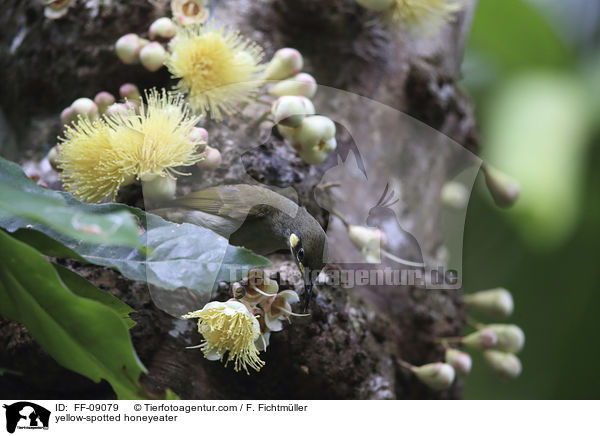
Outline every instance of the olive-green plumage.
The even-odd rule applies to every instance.
[[[238,184],[218,186],[194,192],[169,202],[169,207],[151,211],[173,222],[187,222],[208,228],[227,238],[232,245],[245,247],[259,254],[267,254],[283,249],[289,248],[304,277],[306,294],[305,299],[305,308],[308,304],[312,287],[313,275],[318,273],[324,265],[323,259],[326,248],[326,235],[318,222],[306,210],[289,199],[275,192],[259,186]]]

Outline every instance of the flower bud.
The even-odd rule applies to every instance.
[[[473,309],[491,318],[500,319],[506,318],[512,314],[514,306],[512,295],[509,291],[503,288],[497,288],[493,289],[481,291],[471,294],[464,295],[464,300],[469,309]]]
[[[115,97],[111,94],[105,91],[101,91],[95,96],[94,101],[97,106],[100,114],[105,113],[107,108],[111,105],[115,103]]]
[[[291,78],[284,80],[273,85],[268,92],[272,95],[280,97],[283,96],[303,96],[310,99],[314,96],[317,90],[317,83],[313,76],[306,73],[300,73]]]
[[[463,209],[467,206],[469,199],[469,193],[467,189],[463,184],[458,182],[450,181],[445,184],[442,188],[441,193],[441,199],[444,204],[455,209]]]
[[[455,376],[454,368],[448,364],[440,362],[436,362],[417,367],[411,367],[412,371],[417,377],[421,381],[432,389],[437,390],[443,390],[449,388],[453,383]]]
[[[59,19],[67,15],[68,9],[75,0],[45,0],[45,5],[44,14],[46,18],[53,20]]]
[[[156,71],[162,67],[164,63],[168,56],[167,52],[161,44],[157,42],[152,42],[142,48],[139,55],[140,61],[144,67],[148,70],[152,72]]]
[[[520,359],[513,354],[495,350],[488,350],[483,352],[483,356],[486,363],[499,377],[506,379],[514,379],[519,376],[522,370],[522,365]]]
[[[353,245],[361,251],[362,258],[368,263],[380,263],[381,259],[381,248],[385,241],[385,235],[380,229],[351,225],[348,228],[348,236]]]
[[[485,327],[485,329],[490,330],[496,334],[498,340],[496,345],[491,348],[510,353],[518,353],[523,348],[525,341],[525,335],[521,328],[512,324],[492,324]]]
[[[118,40],[115,45],[116,54],[124,64],[133,64],[137,62],[139,58],[139,54],[142,47],[142,42],[139,37],[139,36],[133,33],[132,33],[121,36]]]
[[[298,50],[291,48],[283,48],[276,51],[272,59],[266,69],[264,79],[267,80],[279,80],[286,79],[300,72],[303,66],[303,57]]]
[[[208,133],[206,129],[197,127],[192,127],[188,134],[188,138],[191,142],[203,146],[198,151],[203,151],[205,147],[208,140]]]
[[[487,165],[482,167],[484,173],[486,184],[496,204],[501,207],[511,207],[516,201],[520,193],[520,187],[517,181],[505,174]]]
[[[472,360],[469,354],[459,350],[451,348],[447,348],[445,355],[445,361],[453,367],[458,375],[465,376],[469,374],[471,370],[472,364]]]
[[[91,99],[87,98],[79,98],[74,101],[71,106],[72,112],[75,117],[79,115],[89,117],[87,118],[93,119],[98,116],[98,108],[96,104]]]
[[[123,103],[115,103],[106,108],[105,115],[110,117],[120,115],[125,115],[129,113],[129,109],[127,105]]]
[[[138,102],[141,96],[138,87],[134,84],[130,83],[122,84],[119,90],[120,97],[128,100],[131,102]]]
[[[490,349],[496,346],[498,342],[498,338],[495,332],[485,327],[484,329],[474,332],[461,339],[462,344],[469,348],[473,349],[478,350]]]
[[[59,169],[57,163],[57,157],[58,159],[60,153],[61,147],[60,145],[55,145],[55,146],[51,148],[47,155],[47,158],[50,165],[54,170],[55,171],[59,171]]]
[[[176,29],[175,25],[172,20],[166,17],[161,17],[154,21],[149,28],[149,35],[152,40],[159,38],[169,39],[173,37],[176,33]]]
[[[62,110],[60,117],[61,122],[64,126],[69,124],[76,119],[76,114],[75,116],[73,109],[70,107],[68,107]]]
[[[232,292],[233,298],[238,299],[242,299],[246,294],[246,292],[245,287],[238,282],[234,282],[231,286],[231,290]]]
[[[306,115],[310,115],[314,114],[314,107],[311,101],[304,97],[296,96],[284,96],[277,99],[272,105],[271,112],[274,118],[274,122],[277,124],[281,123],[285,126],[292,127],[298,127],[302,122]]]
[[[174,197],[176,190],[176,179],[166,176],[158,176],[154,177],[148,177],[142,184],[143,193],[145,200],[152,201],[157,201],[170,200]]]
[[[212,147],[206,146],[204,151],[205,155],[205,159],[197,163],[197,167],[204,170],[213,170],[219,167],[221,163],[222,159],[221,154],[217,149]]]
[[[171,0],[171,8],[174,19],[180,24],[184,26],[197,23],[200,24],[204,23],[207,19],[209,15],[208,10],[204,7],[205,0]]]
[[[317,165],[324,162],[329,155],[335,150],[337,146],[337,142],[335,136],[323,142],[321,145],[322,148],[318,147],[314,147],[311,149],[300,149],[300,157],[307,163],[313,165]]]
[[[367,9],[375,11],[382,11],[389,8],[394,4],[394,0],[356,0],[358,4]]]
[[[296,135],[297,133],[297,128],[292,127],[288,127],[281,124],[277,124],[277,129],[279,133],[284,139],[288,140],[294,144]]]

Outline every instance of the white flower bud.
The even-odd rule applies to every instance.
[[[324,116],[316,115],[314,116],[306,117],[302,122],[298,129],[297,138],[303,149],[318,146],[322,149],[321,144],[327,140],[334,137],[336,132],[336,127],[332,120]]]
[[[494,349],[510,353],[518,353],[523,348],[525,341],[525,335],[521,328],[512,324],[492,324],[485,327],[485,329],[490,330],[495,333],[498,339],[497,344],[492,348]]]
[[[105,114],[107,116],[111,116],[124,115],[128,114],[129,110],[128,106],[126,104],[120,103],[115,103],[106,108]]]
[[[126,99],[131,102],[136,103],[139,101],[141,95],[138,88],[135,84],[130,83],[122,84],[119,90],[120,97]]]
[[[283,96],[303,96],[310,99],[314,96],[317,90],[317,83],[313,76],[306,73],[300,73],[291,78],[284,80],[273,85],[268,92],[272,95],[280,97]]]
[[[266,80],[279,80],[286,79],[300,72],[303,66],[303,57],[296,49],[290,48],[283,48],[276,51],[272,59],[266,68],[264,78]]]
[[[496,204],[501,207],[511,207],[516,201],[520,193],[520,186],[517,181],[505,174],[487,165],[486,165],[481,168],[483,168],[486,184]]]
[[[203,151],[205,147],[208,140],[208,133],[206,129],[197,127],[192,127],[188,134],[188,139],[193,143],[203,146],[199,151]]]
[[[492,318],[501,319],[508,317],[512,314],[514,306],[512,295],[509,291],[503,288],[497,288],[493,289],[481,291],[471,294],[464,295],[464,301],[468,307]]]
[[[76,119],[76,115],[71,107],[67,107],[62,111],[60,115],[60,119],[63,125],[67,125],[69,124]]]
[[[500,377],[506,379],[514,379],[519,376],[522,370],[522,365],[520,359],[513,354],[495,350],[487,350],[482,354],[487,365]]]
[[[152,72],[156,71],[162,67],[168,55],[164,47],[160,43],[156,42],[151,42],[141,49],[139,56],[141,64],[148,70]]]
[[[469,354],[459,350],[451,348],[447,348],[445,355],[445,361],[453,367],[458,375],[465,376],[469,374],[471,370],[472,366],[472,360]]]
[[[461,339],[462,344],[469,348],[473,349],[478,350],[490,349],[496,346],[498,342],[498,338],[495,332],[485,327],[484,329],[474,332]]]
[[[304,97],[296,96],[284,96],[277,99],[273,104],[271,110],[275,123],[290,127],[298,127],[302,122],[306,115],[311,115],[315,112],[314,107],[311,101]]]
[[[174,197],[176,190],[176,179],[166,176],[161,176],[151,177],[146,177],[142,184],[143,195],[146,201],[159,201],[170,200]]]
[[[59,19],[67,15],[68,9],[75,0],[45,0],[45,5],[44,14],[46,18],[53,20]]]
[[[161,17],[156,20],[150,25],[149,30],[149,35],[152,40],[159,38],[169,39],[173,37],[176,33],[176,29],[175,25],[171,19],[166,17]]]
[[[55,146],[51,148],[47,155],[47,158],[50,165],[55,171],[59,171],[59,169],[57,163],[57,157],[58,159],[60,153],[61,147],[60,145],[55,145]]]
[[[137,62],[139,58],[139,54],[142,47],[142,42],[139,37],[139,36],[133,33],[132,33],[121,36],[118,40],[115,45],[116,54],[120,58],[123,63],[128,64],[133,64]]]
[[[389,8],[394,4],[394,0],[356,0],[358,4],[367,9],[375,11],[382,11]]]
[[[458,209],[462,209],[466,207],[468,203],[469,199],[469,192],[466,187],[462,183],[451,181],[445,184],[442,188],[441,193],[441,199],[444,204],[453,208]]]
[[[204,170],[213,170],[219,167],[221,163],[222,159],[221,154],[218,150],[212,147],[206,146],[204,152],[206,154],[205,159],[197,163],[197,167]]]
[[[326,160],[330,153],[334,151],[337,146],[337,140],[333,137],[325,141],[318,146],[314,147],[311,149],[302,149],[300,147],[300,157],[307,163],[313,165],[317,165],[322,163]]]
[[[351,242],[361,251],[361,255],[364,260],[369,263],[380,263],[381,259],[381,248],[385,241],[385,236],[383,232],[376,228],[371,228],[360,226],[350,225],[348,228],[348,235]]]
[[[111,94],[105,91],[101,91],[94,97],[94,101],[97,106],[100,114],[105,113],[107,108],[111,105],[115,103],[115,97]]]
[[[432,389],[437,390],[443,390],[449,388],[453,383],[455,376],[454,368],[448,364],[440,362],[436,362],[417,367],[412,367],[412,371],[417,377],[421,381]]]
[[[89,117],[87,118],[93,119],[98,117],[98,108],[96,104],[91,99],[87,98],[79,98],[74,101],[71,106],[72,111],[75,116],[79,115]]]
[[[297,132],[297,128],[292,127],[288,127],[281,124],[277,124],[277,129],[280,134],[284,139],[288,140],[294,145]]]

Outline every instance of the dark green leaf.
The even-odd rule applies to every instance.
[[[138,380],[145,368],[139,360],[132,345],[127,328],[121,315],[102,303],[76,295],[67,288],[51,264],[34,249],[0,231],[0,312],[3,316],[24,324],[37,342],[60,364],[97,382],[104,379],[110,383],[119,398],[138,399],[145,397]]]
[[[139,243],[137,226],[131,214],[124,208],[114,209],[107,213],[102,213],[92,205],[86,205],[72,200],[64,194],[40,187],[28,178],[16,164],[0,158],[0,226],[12,231],[35,223],[39,223],[74,239],[94,243],[104,244],[137,246]]]
[[[133,327],[136,323],[128,315],[134,311],[131,307],[112,295],[99,289],[81,276],[66,268],[60,265],[54,264],[54,267],[64,284],[75,294],[82,297],[97,301],[109,307],[121,316],[128,328]]]

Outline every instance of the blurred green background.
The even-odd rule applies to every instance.
[[[488,163],[516,178],[521,183],[521,197],[513,209],[501,210],[493,204],[482,180],[478,181],[470,201],[465,232],[463,273],[465,292],[502,286],[512,291],[515,302],[515,312],[510,321],[522,327],[526,334],[526,345],[520,355],[524,372],[516,381],[504,382],[495,378],[479,357],[474,356],[474,368],[466,384],[465,398],[470,399],[588,399],[600,397],[600,342],[598,338],[600,316],[600,245],[600,146],[600,15],[600,0],[480,0],[469,39],[463,69],[463,85],[474,98],[481,132],[483,156]]]

